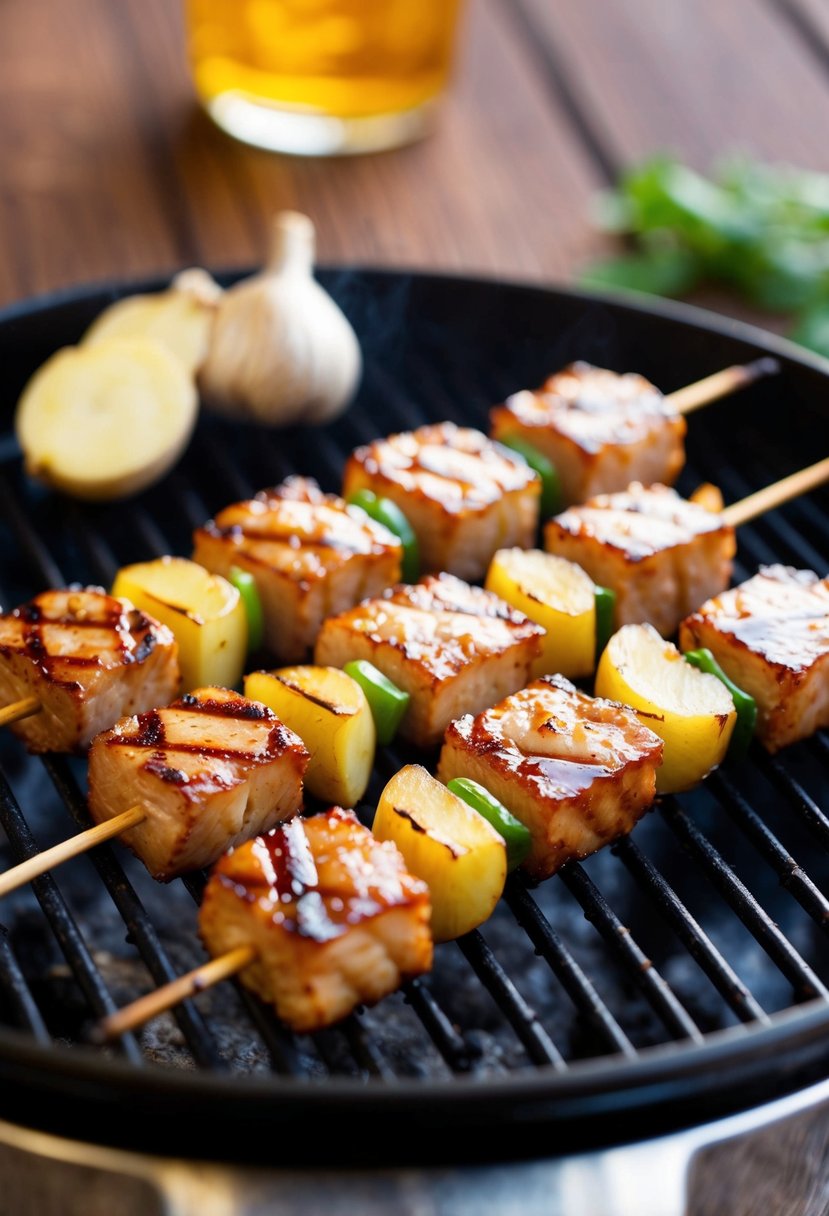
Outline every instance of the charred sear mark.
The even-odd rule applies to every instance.
[[[31,629],[25,631],[24,638],[24,646],[27,652],[34,657],[40,657],[46,654],[46,648],[41,634],[38,629]]]
[[[165,742],[165,734],[164,725],[157,710],[151,710],[139,717],[139,730],[137,734],[130,737],[122,737],[123,742],[142,747],[156,747]]]
[[[141,638],[138,645],[134,651],[127,651],[125,657],[128,662],[141,663],[145,661],[153,652],[157,644],[157,638],[154,631],[149,627],[146,632]]]
[[[201,699],[193,697],[187,699],[181,698],[178,704],[193,711],[238,720],[266,721],[274,718],[272,711],[262,704],[246,700],[240,697],[225,701],[208,698]]]
[[[33,601],[14,610],[11,615],[28,622],[39,622],[42,618],[42,611],[39,605]]]
[[[176,785],[186,785],[189,780],[188,775],[184,772],[167,764],[165,753],[157,751],[151,754],[144,764],[145,770],[165,782]]]

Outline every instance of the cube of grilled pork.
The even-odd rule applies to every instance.
[[[571,858],[582,858],[631,831],[655,797],[655,775],[662,758],[663,742],[641,723],[633,711],[615,702],[586,696],[562,676],[544,676],[476,717],[468,714],[449,725],[436,776],[445,783],[456,777],[469,777],[484,786],[529,828],[532,839],[531,850],[523,866],[535,880],[546,878]]]
[[[95,735],[123,716],[169,700],[179,692],[180,676],[177,644],[170,630],[121,599],[114,598],[98,587],[72,587],[44,592],[22,606],[0,616],[0,706],[35,696],[42,710],[10,726],[32,752],[83,752]]]
[[[517,436],[532,444],[554,464],[560,479],[565,504],[581,503],[590,496],[624,490],[633,481],[672,485],[684,465],[686,423],[655,386],[637,373],[620,374],[579,361],[571,364],[548,378],[539,390],[518,392],[490,412],[491,434],[497,441]]]
[[[597,584],[612,588],[616,594],[615,625],[650,622],[664,637],[672,635],[682,619],[706,599],[728,587],[736,545],[734,530],[718,515],[680,497],[673,489],[660,485],[646,487],[634,482],[626,491],[592,498],[582,505],[570,508],[548,521],[544,530],[545,549],[579,564]]]
[[[680,624],[680,648],[685,651],[702,647],[710,649],[725,672],[739,687],[754,697],[758,710],[756,734],[771,753],[829,724],[829,578],[819,579],[814,572],[776,565],[761,568],[757,576],[711,599]]]
[[[400,727],[400,734],[424,749],[439,743],[450,720],[465,712],[477,712],[526,683],[545,631],[490,592],[468,584],[449,574],[425,576],[418,584],[401,586],[324,622],[314,653],[316,663],[341,667],[354,658],[368,660],[411,697],[410,703]]]
[[[222,688],[207,687],[183,696],[169,706],[123,719],[94,740],[89,753],[89,810],[96,822],[103,822],[138,804],[146,810],[148,818],[121,837],[157,880],[166,881],[185,872],[211,865],[229,848],[266,831],[303,808],[302,778],[309,759],[305,745],[264,705]]]
[[[363,488],[393,500],[403,511],[417,536],[423,572],[445,571],[471,581],[482,579],[494,553],[500,548],[532,546],[537,535],[541,481],[521,457],[477,431],[447,422],[423,426],[412,432],[396,434],[356,449],[346,464],[343,491],[346,497]]]
[[[305,658],[326,615],[347,609],[365,597],[379,594],[400,579],[402,550],[400,539],[339,497],[323,493],[312,479],[291,476],[281,486],[258,493],[254,499],[230,505],[194,534],[194,559],[212,572],[226,576],[234,565],[253,574],[265,614],[265,645],[282,662],[296,662]]]
[[[241,946],[253,946],[257,957],[241,974],[242,981],[275,1009],[280,1018],[296,1032],[310,1032],[339,1021],[361,1003],[373,1004],[399,987],[402,981],[431,969],[433,948],[429,924],[430,904],[427,884],[408,874],[395,844],[378,842],[350,811],[334,808],[306,819],[298,818],[236,849],[217,864],[207,884],[199,916],[200,933],[205,946],[214,957]]]

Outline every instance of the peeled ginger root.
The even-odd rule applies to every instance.
[[[49,486],[81,499],[104,500],[132,496],[164,475],[180,457],[190,438],[198,412],[198,396],[193,379],[180,360],[152,338],[104,338],[91,344],[60,349],[41,366],[27,384],[16,408],[15,428],[24,456],[26,471]]]

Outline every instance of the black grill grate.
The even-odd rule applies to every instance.
[[[439,946],[434,974],[329,1031],[297,1040],[239,984],[214,1007],[188,1000],[177,1011],[169,1061],[155,1039],[127,1035],[117,1050],[136,1069],[150,1061],[211,1071],[269,1072],[291,1079],[370,1078],[387,1085],[412,1077],[492,1076],[538,1068],[557,1076],[585,1058],[607,1063],[636,1060],[652,1044],[702,1045],[711,1033],[729,1027],[761,1028],[802,1002],[828,1003],[829,819],[825,813],[827,738],[821,735],[771,759],[755,747],[741,766],[727,766],[686,798],[664,798],[630,838],[535,888],[513,875],[493,920],[458,943]],[[345,453],[358,442],[432,418],[485,424],[485,407],[574,356],[643,370],[668,388],[756,351],[733,351],[734,338],[655,355],[646,318],[617,315],[609,337],[606,308],[594,330],[575,320],[552,342],[535,315],[541,297],[520,297],[513,316],[502,298],[459,322],[450,301],[475,302],[482,288],[357,275],[332,280],[362,328],[367,365],[360,401],[338,424],[319,434],[235,432],[222,422],[205,418],[181,467],[160,486],[123,508],[60,503],[25,480],[11,443],[0,448],[0,534],[4,555],[0,591],[4,606],[66,580],[109,584],[119,564],[165,553],[187,553],[190,531],[222,505],[300,470],[336,490]],[[199,900],[203,876],[158,889],[120,846],[102,846],[88,857],[38,880],[26,891],[0,908],[0,1015],[39,1043],[83,1041],[91,1023],[151,983],[161,985],[199,957],[181,891]],[[733,499],[809,460],[809,437],[782,433],[771,439],[780,385],[764,384],[691,420],[690,462],[680,488],[712,479]],[[1,740],[0,816],[8,842],[3,863],[23,859],[87,821],[82,763],[60,757],[29,761],[14,740]],[[741,530],[737,578],[747,577],[760,562],[776,560],[827,571],[827,543],[822,498],[818,494]],[[50,319],[57,328],[23,343],[19,380],[54,346],[77,335],[104,300],[93,298]],[[380,757],[365,812],[390,774],[413,755],[388,751]],[[372,340],[384,299],[393,301],[406,282],[399,324]],[[557,296],[562,316],[592,309]]]

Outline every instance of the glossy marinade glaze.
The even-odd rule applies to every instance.
[[[166,701],[178,693],[180,677],[177,645],[171,631],[123,600],[107,594],[102,588],[74,586],[47,591],[0,617],[0,705],[33,696],[39,700],[42,711],[10,726],[31,751],[83,752],[95,736],[124,714],[137,712]]]

